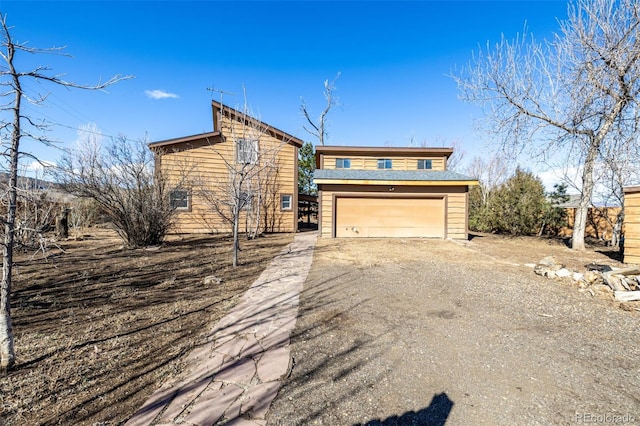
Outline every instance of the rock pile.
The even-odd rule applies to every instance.
[[[611,266],[592,263],[585,266],[587,270],[583,273],[569,270],[552,256],[547,256],[534,265],[532,265],[535,273],[548,278],[569,278],[576,283],[580,290],[589,292],[592,296],[596,296],[596,293],[600,294],[613,293],[615,300],[622,302],[636,301],[640,301],[640,267],[634,266],[623,268],[612,268]]]

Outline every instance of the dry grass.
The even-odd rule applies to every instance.
[[[0,425],[116,424],[130,416],[161,383],[181,370],[183,356],[197,343],[199,335],[224,315],[279,251],[292,239],[292,235],[274,235],[242,243],[241,266],[235,270],[230,264],[230,240],[221,237],[203,236],[175,237],[157,250],[122,250],[122,244],[111,231],[97,230],[84,241],[68,241],[61,244],[65,252],[53,251],[47,261],[29,256],[18,256],[12,296],[12,309],[17,357],[17,366],[0,380]],[[205,286],[202,279],[209,274],[224,279],[221,285]]]

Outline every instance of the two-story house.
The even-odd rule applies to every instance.
[[[470,185],[476,185],[477,181],[469,177],[447,170],[447,161],[454,150],[447,148],[405,148],[371,147],[320,146],[316,148],[316,168],[314,180],[318,187],[319,211],[319,228],[321,237],[421,237],[468,239],[468,194]]]
[[[243,112],[214,101],[212,105],[213,121],[213,131],[201,134],[150,143],[149,147],[155,152],[156,169],[171,188],[178,187],[169,194],[176,211],[173,231],[180,233],[207,233],[230,232],[232,228],[231,217],[235,203],[240,206],[240,232],[293,232],[297,231],[298,181],[298,150],[302,144],[302,140],[263,122]]]

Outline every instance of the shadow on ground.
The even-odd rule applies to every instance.
[[[392,383],[395,375],[393,362],[401,362],[404,349],[398,338],[400,328],[404,325],[397,314],[368,327],[366,318],[359,317],[359,313],[371,311],[370,307],[377,303],[366,294],[356,291],[365,269],[370,269],[366,259],[354,261],[346,258],[313,266],[301,298],[296,329],[291,337],[293,364],[290,374],[280,391],[267,417],[269,424],[280,425],[330,424],[387,425],[444,425],[454,404],[445,392],[436,394],[416,391],[413,400],[398,401],[384,407],[379,404],[381,395],[394,392],[392,387],[383,388]],[[342,255],[340,246],[344,242],[336,241],[330,246],[316,245],[315,262],[325,253]],[[395,410],[399,414],[384,418],[367,419],[366,412],[374,415],[393,414]]]
[[[273,236],[243,243],[242,266],[234,269],[230,264],[230,243],[223,237],[199,236],[175,240],[153,250],[122,250],[119,240],[94,239],[68,243],[64,253],[49,259],[49,264],[19,258],[11,303],[16,337],[17,365],[7,376],[0,378],[0,424],[7,424],[42,424],[58,424],[61,419],[74,424],[92,424],[99,421],[117,423],[133,413],[161,382],[181,368],[181,360],[197,343],[199,335],[204,332],[233,305],[277,253],[291,240],[291,236]],[[203,277],[212,274],[222,279],[221,284],[203,285]]]
[[[444,426],[455,403],[444,393],[434,395],[434,396],[429,406],[416,412],[412,411],[407,412],[399,416],[392,416],[383,420],[379,419],[371,420],[364,424],[359,423],[354,426]]]

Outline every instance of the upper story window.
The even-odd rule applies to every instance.
[[[336,158],[336,162],[335,167],[338,168],[342,168],[346,169],[350,168],[350,159],[348,158]]]
[[[256,164],[258,157],[258,141],[253,139],[238,139],[236,149],[237,147],[236,155],[237,163],[244,164]]]
[[[391,169],[392,167],[392,160],[390,159],[378,159],[377,162],[377,168],[380,169]]]
[[[432,160],[428,159],[420,159],[418,160],[417,161],[417,168],[420,169],[432,169]]]

